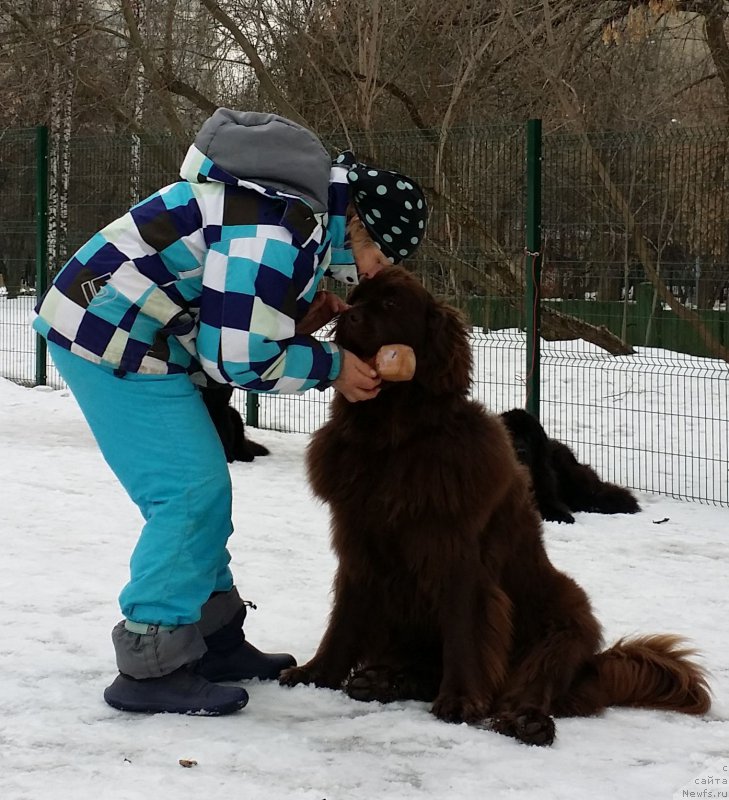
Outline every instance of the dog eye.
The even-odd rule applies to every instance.
[[[381,305],[386,310],[393,310],[397,308],[398,304],[396,300],[391,298],[383,299]]]

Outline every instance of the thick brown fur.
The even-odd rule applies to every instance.
[[[702,714],[710,705],[704,676],[672,637],[646,637],[618,644],[601,654],[601,630],[584,590],[550,563],[542,541],[540,516],[531,500],[528,473],[518,460],[503,421],[467,397],[471,378],[471,352],[465,322],[456,310],[434,299],[411,274],[400,268],[388,268],[355,289],[350,297],[351,308],[339,317],[335,340],[362,358],[372,357],[383,344],[402,343],[414,348],[418,366],[412,382],[386,385],[376,399],[352,404],[337,394],[330,419],[313,437],[306,457],[312,490],[331,508],[333,546],[338,558],[331,620],[315,655],[306,665],[283,672],[282,684],[313,683],[319,687],[343,688],[356,699],[385,701],[410,698],[431,701],[433,714],[447,721],[482,722],[490,718],[492,729],[532,744],[550,744],[554,737],[553,714],[593,714],[610,705],[632,705]]]

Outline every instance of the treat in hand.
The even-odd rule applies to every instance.
[[[376,354],[374,367],[381,379],[394,382],[411,380],[415,374],[416,364],[415,354],[412,348],[406,345],[398,344],[382,346]]]

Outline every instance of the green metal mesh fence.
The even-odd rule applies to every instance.
[[[605,477],[639,489],[729,504],[729,313],[727,309],[729,236],[729,133],[711,130],[655,134],[547,135],[543,139],[542,183],[543,189],[541,419],[550,434],[564,440]],[[350,141],[325,139],[333,151],[351,146],[361,160],[402,170],[425,185],[432,211],[427,240],[412,265],[428,288],[463,309],[474,326],[475,396],[496,412],[524,404],[526,378],[525,294],[526,152],[524,127],[512,125],[452,130],[445,139],[436,131],[403,131],[354,135]],[[51,213],[50,267],[53,272],[93,233],[162,185],[176,180],[186,144],[164,136],[76,138],[57,157],[69,164],[67,186],[55,185],[67,202],[67,227]],[[34,137],[32,131],[7,134],[0,138],[0,172],[5,190],[0,199],[0,252],[8,294],[0,295],[0,375],[32,383],[34,340],[26,325],[35,299],[25,293],[34,281]],[[277,430],[311,432],[326,419],[329,393],[312,392],[300,397],[260,396],[259,425]],[[49,382],[58,386],[58,377],[49,366]],[[245,414],[243,393],[236,399]]]
[[[430,209],[427,238],[410,266],[431,291],[461,308],[475,325],[475,374],[491,376],[474,384],[474,395],[493,408],[505,409],[524,403],[524,385],[509,366],[524,355],[524,335],[517,330],[523,328],[525,195],[523,126],[512,125],[473,129],[456,129],[443,141],[431,132],[396,131],[353,135],[350,140],[325,140],[333,153],[351,147],[361,161],[396,169],[414,178],[426,188]],[[311,432],[326,419],[329,394],[310,393],[303,398],[260,396],[259,421],[263,427],[289,431]],[[437,186],[432,175],[439,175]],[[327,288],[339,290],[334,283]]]
[[[31,296],[35,281],[36,236],[35,215],[35,183],[36,177],[35,134],[34,130],[9,131],[0,135],[0,184],[3,188],[0,194],[0,325],[0,375],[28,384],[32,383],[35,375],[34,342],[28,330],[28,320],[33,301]]]
[[[51,268],[57,268],[94,233],[124,212],[130,207],[165,185],[178,179],[179,168],[186,149],[184,144],[169,136],[110,136],[73,139],[70,144],[69,160],[72,166],[68,191],[68,236],[66,246],[61,245],[56,253],[51,255]]]
[[[592,340],[549,342],[542,351],[542,421],[554,436],[562,439],[600,471],[635,488],[729,503],[729,371],[729,314],[727,307],[729,240],[728,139],[724,131],[680,131],[667,135],[594,134],[588,137],[552,135],[544,139],[542,308],[547,332],[551,312],[561,312],[598,328]],[[637,347],[635,354],[610,356],[596,344]]]

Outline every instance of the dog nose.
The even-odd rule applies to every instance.
[[[356,307],[357,306],[353,306],[348,309],[340,315],[346,317],[347,324],[357,326],[361,324],[363,316],[361,310]]]

